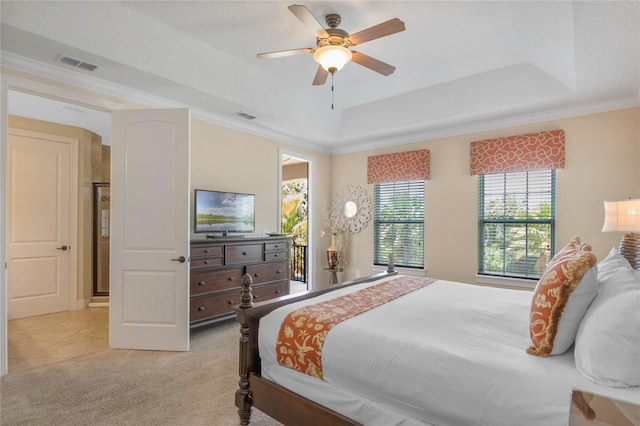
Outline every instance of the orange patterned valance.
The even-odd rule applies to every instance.
[[[405,181],[420,180],[429,180],[430,176],[430,154],[429,150],[418,150],[396,153],[379,155],[368,157],[368,166],[367,175],[369,184],[376,183]]]
[[[564,168],[565,160],[565,137],[564,130],[549,131],[505,137],[472,142],[470,146],[470,155],[471,159],[470,166],[471,175],[522,171]]]

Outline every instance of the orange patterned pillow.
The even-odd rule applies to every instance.
[[[527,352],[532,355],[543,356],[554,355],[564,352],[574,342],[575,332],[570,342],[562,342],[562,350],[553,351],[556,338],[563,313],[571,295],[581,282],[587,271],[596,264],[596,256],[591,253],[591,246],[585,243],[581,244],[578,237],[574,237],[571,242],[558,252],[550,262],[548,267],[536,286],[532,299],[530,317],[530,335],[532,343]],[[580,307],[585,309],[579,317],[581,318],[595,296],[598,286],[594,286],[588,299]],[[590,286],[586,282],[585,287]]]

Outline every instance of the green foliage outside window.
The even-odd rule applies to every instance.
[[[308,197],[307,184],[307,180],[298,180],[283,183],[282,190],[282,232],[292,235],[295,244],[306,245],[307,241]]]
[[[384,183],[374,184],[374,265],[387,265],[389,257],[393,253],[394,264],[398,266],[413,268],[424,268],[424,181],[407,181],[405,182]]]
[[[541,170],[543,171],[510,173],[481,176],[479,190],[479,273],[485,274],[527,278],[539,278],[546,268],[554,250],[555,194],[555,174],[553,170]]]

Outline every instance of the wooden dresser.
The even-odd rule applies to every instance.
[[[234,317],[233,306],[240,304],[241,278],[246,273],[251,274],[253,281],[253,293],[255,302],[290,294],[290,261],[289,257],[291,237],[279,237],[233,238],[198,240],[192,240],[190,251],[190,328],[203,326]]]

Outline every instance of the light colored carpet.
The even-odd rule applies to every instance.
[[[211,425],[229,426],[239,424],[234,398],[238,380],[238,351],[239,325],[231,321],[202,330],[193,330],[191,337],[191,351],[184,353],[144,351],[128,351],[107,349],[97,353],[9,374],[1,378],[0,424],[4,426],[33,425],[105,425],[155,425],[188,426]],[[254,409],[250,424],[258,426],[276,426],[281,424]]]

